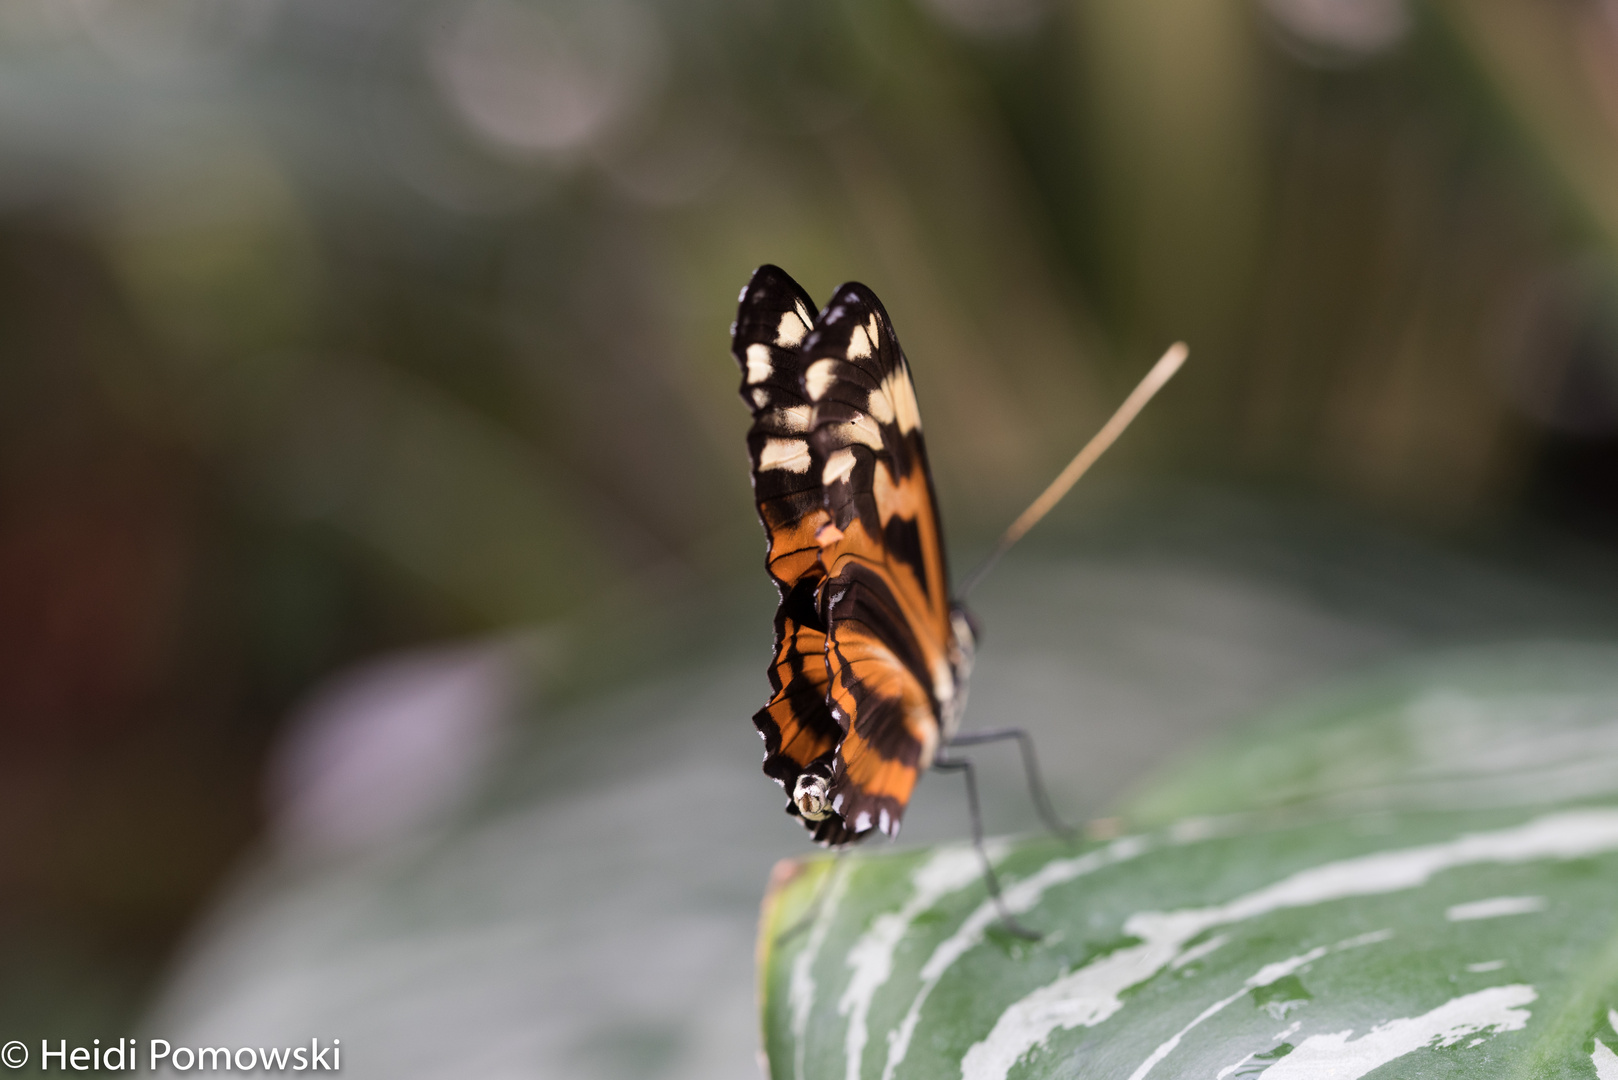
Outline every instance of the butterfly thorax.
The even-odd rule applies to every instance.
[[[947,742],[958,733],[966,711],[969,682],[975,659],[976,632],[971,618],[963,607],[954,604],[951,609],[951,662],[953,681],[953,694],[948,704],[940,710],[941,739]]]

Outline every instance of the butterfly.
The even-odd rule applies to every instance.
[[[757,269],[740,295],[731,348],[742,372],[741,395],[753,414],[746,438],[756,505],[767,537],[766,569],[779,591],[769,701],[752,718],[765,743],[764,772],[791,794],[787,806],[824,846],[843,847],[878,832],[895,838],[920,774],[934,764],[940,748],[956,734],[965,706],[976,637],[971,618],[950,596],[946,555],[911,371],[887,313],[871,289],[854,282],[839,287],[823,310],[780,268],[767,264]]]

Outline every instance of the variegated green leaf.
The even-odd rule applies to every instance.
[[[773,1080],[1117,1078],[1320,1080],[1405,1076],[1618,1078],[1618,719],[1618,650],[1565,646],[1481,652],[1412,667],[1288,711],[1186,764],[1129,804],[1122,837],[1070,847],[1046,836],[998,842],[991,847],[1013,911],[1044,936],[1033,944],[1003,932],[968,845],[783,863],[766,904],[760,938],[764,1039]]]

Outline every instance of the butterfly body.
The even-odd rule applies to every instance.
[[[844,846],[877,831],[895,837],[918,778],[960,726],[973,656],[974,634],[966,611],[950,600],[946,556],[910,369],[884,308],[869,288],[852,283],[840,287],[822,311],[785,272],[768,265],[758,269],[741,295],[731,343],[742,373],[741,395],[754,416],[747,438],[756,503],[767,536],[766,568],[779,591],[770,700],[753,718],[765,742],[764,770],[792,795],[787,807],[824,845]]]

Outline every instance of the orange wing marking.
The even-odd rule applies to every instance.
[[[793,709],[789,695],[794,688],[794,680],[801,678],[823,699],[830,676],[822,659],[825,646],[825,634],[818,629],[799,625],[791,635],[783,639],[776,657],[777,676],[783,685],[781,689],[765,708],[781,734],[779,751],[802,767],[836,747],[836,739],[801,723]],[[809,661],[803,665],[801,674],[794,672],[791,658],[794,651]]]
[[[766,563],[771,573],[779,580],[790,583],[794,582],[813,569],[820,560],[820,552],[816,534],[831,519],[827,511],[820,508],[791,523],[770,520],[767,531],[769,546]],[[766,515],[773,520],[778,515],[767,506]]]
[[[940,619],[936,604],[930,603],[921,584],[908,564],[887,559],[883,547],[872,540],[857,518],[836,542],[823,549],[822,559],[830,576],[837,576],[846,561],[856,561],[871,568],[884,578],[904,620],[919,631],[930,628],[933,633],[919,632],[915,634],[929,671],[937,671],[944,658],[943,647],[948,635],[947,609]],[[844,639],[842,634],[837,634],[839,647]]]
[[[885,796],[893,798],[902,807],[908,803],[918,777],[918,768],[882,756],[860,736],[851,732],[844,741],[842,752],[847,777],[864,792],[877,797]]]
[[[781,738],[779,751],[802,768],[837,746],[835,740],[816,734],[813,729],[801,724],[786,700],[777,700],[767,706],[768,713],[779,729]]]
[[[933,517],[932,501],[923,472],[917,469],[895,483],[885,464],[878,461],[874,479],[873,491],[881,523],[885,527],[894,515],[906,520],[917,521],[922,540],[926,592],[932,599],[930,605],[936,626],[948,629],[948,606],[937,524]]]
[[[906,732],[919,743],[921,767],[929,767],[939,739],[939,724],[926,690],[886,644],[869,632],[851,627],[838,634],[836,652],[843,662],[833,683],[830,696],[848,719],[849,734],[842,747],[845,760],[849,759],[850,747],[861,711],[876,707],[875,698],[898,704]],[[862,705],[852,690],[856,682],[867,699]],[[861,744],[870,755],[878,753],[861,739]]]

